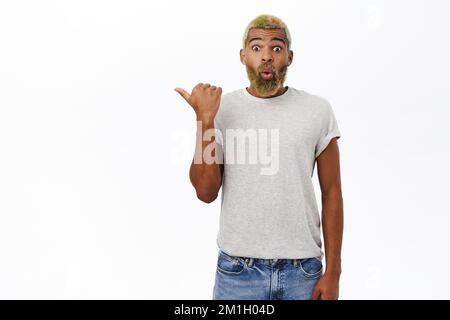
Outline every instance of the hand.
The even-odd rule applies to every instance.
[[[338,300],[339,294],[339,276],[332,275],[326,273],[320,278],[315,287],[311,299],[314,300]]]
[[[213,121],[216,115],[220,105],[220,100],[222,92],[221,87],[212,86],[209,84],[198,83],[193,89],[191,95],[187,92],[181,88],[175,88],[175,92],[176,91],[192,106],[197,116],[197,120]]]

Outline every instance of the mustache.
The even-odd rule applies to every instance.
[[[265,70],[269,70],[273,72],[274,73],[276,73],[276,69],[271,65],[263,65],[258,68],[258,72],[263,72]]]

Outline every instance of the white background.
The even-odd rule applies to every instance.
[[[0,298],[117,299],[211,299],[218,249],[216,245],[220,209],[218,200],[208,205],[198,200],[187,176],[194,149],[195,117],[193,110],[173,89],[179,86],[190,92],[198,82],[220,85],[226,93],[250,84],[238,54],[246,23],[261,13],[275,14],[288,24],[292,36],[294,57],[284,84],[326,97],[331,102],[341,131],[340,148],[345,221],[340,299],[450,299],[449,137],[450,2],[444,0],[422,1],[314,1],[244,1],[234,2],[199,1],[2,1],[0,5]],[[318,201],[320,191],[314,176]]]

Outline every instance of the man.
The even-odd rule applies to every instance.
[[[338,139],[340,134],[334,113],[328,101],[321,97],[284,85],[287,69],[292,62],[291,38],[287,26],[277,17],[270,15],[260,15],[250,22],[244,34],[240,58],[246,68],[250,86],[223,95],[220,87],[199,83],[190,94],[180,88],[175,89],[193,108],[197,117],[197,135],[195,155],[190,170],[190,179],[200,200],[209,203],[215,200],[222,186],[220,226],[217,241],[219,249],[213,299],[338,299],[341,268],[341,248],[343,228],[343,203],[341,191]],[[326,270],[322,267],[323,255],[320,231],[320,220],[312,180],[316,161],[322,197],[322,217]]]

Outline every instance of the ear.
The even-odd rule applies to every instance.
[[[245,59],[245,56],[244,49],[240,49],[240,60],[242,64],[246,64],[244,63]]]
[[[294,52],[291,50],[289,52],[288,58],[289,62],[288,64],[290,65],[292,63],[293,59]]]

